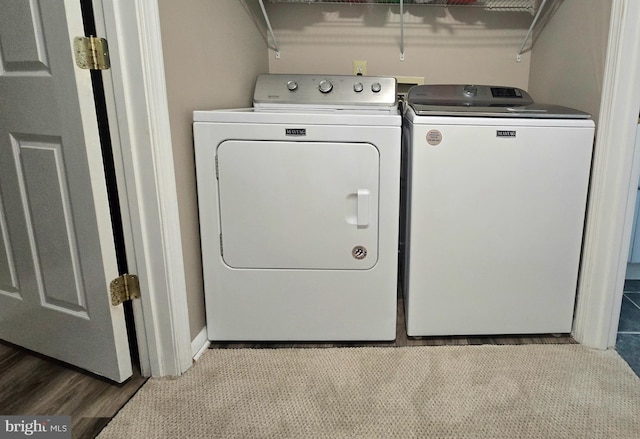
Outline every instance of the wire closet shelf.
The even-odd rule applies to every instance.
[[[494,10],[513,11],[526,11],[532,13],[535,11],[539,0],[404,0],[402,3],[406,6],[414,5],[447,7],[451,6],[455,7],[460,6],[481,8]],[[309,4],[320,3],[360,5],[362,4],[393,5],[400,5],[401,0],[269,0],[273,3],[298,3]]]
[[[544,7],[548,0],[268,0],[272,3],[322,4],[332,4],[361,5],[366,4],[379,5],[398,6],[400,10],[400,59],[404,61],[404,7],[418,5],[423,6],[452,7],[470,7],[481,8],[492,11],[526,11],[530,13],[534,16],[530,27],[516,55],[516,60],[520,63],[527,40],[528,41]],[[276,58],[280,58],[280,50],[268,17],[263,0],[258,0],[260,4],[267,26],[273,42]]]

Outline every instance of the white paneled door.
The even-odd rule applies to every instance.
[[[0,154],[0,338],[120,382],[131,376],[131,363],[122,306],[111,306],[107,285],[118,274],[90,74],[75,67],[72,56],[73,38],[84,34],[79,0],[0,0]]]

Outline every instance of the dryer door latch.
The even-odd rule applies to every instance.
[[[369,205],[370,191],[365,189],[357,189],[357,227],[367,227],[369,224]]]

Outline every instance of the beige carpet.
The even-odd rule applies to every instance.
[[[640,381],[615,351],[590,350],[578,345],[523,345],[519,346],[456,346],[388,348],[270,349],[208,350],[192,369],[179,379],[150,379],[101,433],[100,438],[478,438],[572,438],[640,438]]]

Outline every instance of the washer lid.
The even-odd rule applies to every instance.
[[[513,87],[478,85],[463,85],[441,84],[439,85],[422,85],[411,88],[407,97],[408,104],[413,108],[417,115],[464,116],[534,118],[555,118],[586,119],[591,118],[589,114],[569,108],[555,105],[536,104],[528,93],[521,89]]]
[[[501,107],[456,106],[436,105],[429,105],[415,104],[409,103],[418,116],[455,116],[478,117],[515,118],[566,119],[589,119],[592,117],[587,113],[563,106],[544,104],[532,104],[523,106]]]
[[[478,85],[450,84],[438,84],[436,85],[421,85],[412,87],[407,96],[407,101],[411,104],[418,104],[443,106],[486,107],[508,107],[523,106],[533,104],[534,102],[530,95],[525,91],[521,89],[513,87]]]

